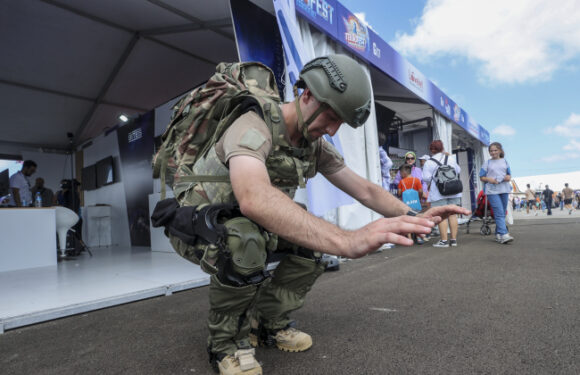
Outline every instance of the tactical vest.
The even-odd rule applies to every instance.
[[[278,188],[293,199],[297,187],[305,187],[306,180],[315,176],[317,172],[316,167],[321,145],[321,139],[306,144],[304,148],[294,147],[285,139],[284,134],[285,126],[279,106],[275,103],[265,103],[264,108],[263,119],[271,132],[272,138],[272,149],[265,162],[271,184]],[[191,166],[183,166],[182,170],[177,172],[184,177],[178,179],[173,187],[174,193],[181,206],[192,206],[204,204],[236,203],[229,177],[229,169],[219,160],[215,149],[218,139],[215,139],[206,155],[198,160]]]

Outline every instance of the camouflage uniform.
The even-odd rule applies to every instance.
[[[207,345],[213,353],[233,354],[239,348],[249,347],[248,336],[250,329],[249,318],[250,312],[268,330],[274,331],[286,328],[292,323],[287,314],[302,307],[306,294],[324,270],[324,266],[312,251],[294,245],[260,229],[254,228],[264,236],[264,244],[274,251],[287,253],[276,269],[272,278],[264,278],[256,283],[245,285],[234,285],[220,277],[219,266],[223,261],[216,259],[223,255],[215,249],[204,249],[206,259],[202,260],[195,257],[195,248],[187,245],[174,236],[171,240],[173,245],[180,254],[196,263],[201,263],[203,269],[212,275],[210,283],[210,311],[208,322],[210,334]],[[304,180],[316,175],[317,157],[321,152],[334,152],[337,159],[342,157],[322,139],[306,143],[304,148],[293,147],[281,136],[285,125],[276,107],[275,114],[271,115],[273,148],[266,161],[266,165],[271,183],[292,198],[298,186],[304,186]],[[200,182],[198,183],[177,184],[174,189],[180,206],[198,206],[206,204],[236,203],[230,182]],[[214,144],[205,157],[197,161],[192,168],[192,175],[206,175],[211,174],[227,178],[229,171],[217,157]]]
[[[230,125],[248,110],[255,110],[260,114],[271,133],[272,147],[265,161],[271,184],[293,198],[297,187],[305,187],[305,181],[317,173],[321,157],[331,155],[342,162],[342,158],[334,148],[322,139],[312,139],[307,128],[321,113],[330,108],[345,122],[355,128],[363,125],[369,115],[371,96],[370,84],[365,73],[356,61],[340,54],[316,59],[306,64],[295,87],[295,103],[299,129],[304,138],[300,147],[293,147],[284,136],[287,129],[279,105],[279,98],[272,74],[263,74],[266,67],[258,63],[242,64],[220,64],[214,77],[203,87],[183,98],[177,105],[176,117],[164,135],[164,143],[154,161],[154,175],[166,181],[166,169],[174,176],[173,189],[180,208],[186,210],[195,206],[193,217],[225,204],[232,208],[236,203],[227,168],[217,155],[216,144]],[[299,349],[277,345],[280,349],[292,351],[306,350],[312,344],[309,335],[288,329],[291,324],[288,314],[302,306],[307,293],[324,270],[320,255],[278,238],[233,210],[227,210],[229,216],[219,219],[228,237],[220,242],[207,240],[200,242],[195,238],[202,232],[197,230],[193,237],[180,237],[169,232],[170,241],[179,254],[198,265],[211,276],[209,296],[210,301],[208,349],[212,363],[219,362],[221,372],[240,373],[245,372],[241,356],[239,363],[241,370],[229,371],[230,358],[241,349],[249,349],[250,318],[260,323],[258,338],[279,338],[281,333],[308,339],[308,343]],[[298,87],[309,89],[321,105],[305,122],[299,104]],[[286,253],[271,277],[265,269],[267,254],[275,251]],[[255,374],[261,373],[260,365],[255,362],[247,368],[253,368]],[[191,216],[185,220],[185,227],[191,226]],[[251,146],[253,139],[244,140]],[[162,183],[162,197],[166,187]]]

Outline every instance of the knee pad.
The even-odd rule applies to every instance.
[[[225,222],[224,225],[227,230],[226,246],[227,250],[224,255],[221,263],[219,267],[218,277],[222,283],[237,286],[260,284],[268,275],[265,267],[267,256],[267,250],[269,238],[265,232],[260,229],[260,227],[245,217],[236,217]]]

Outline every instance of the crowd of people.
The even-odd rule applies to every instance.
[[[513,209],[517,211],[523,211],[525,208],[527,216],[531,214],[537,216],[541,212],[552,216],[552,210],[558,208],[562,211],[566,210],[570,216],[576,210],[580,210],[580,191],[576,192],[566,183],[561,191],[553,191],[549,185],[545,185],[543,191],[537,191],[531,188],[530,184],[526,185],[525,197],[521,198],[516,196],[513,202]]]
[[[575,192],[566,182],[561,191],[553,191],[549,185],[545,185],[543,191],[536,191],[528,184],[525,192],[521,197],[513,193],[513,188],[511,182],[511,171],[501,144],[493,141],[488,148],[490,159],[484,163],[480,171],[480,179],[484,184],[483,191],[488,200],[496,227],[495,238],[497,242],[503,244],[513,241],[506,224],[507,215],[511,214],[508,208],[517,211],[525,210],[528,215],[537,215],[541,212],[552,216],[552,210],[558,208],[562,211],[566,210],[570,215],[576,210],[580,210],[580,192]],[[441,141],[435,140],[429,146],[430,155],[424,155],[420,157],[418,166],[415,152],[409,151],[405,155],[403,164],[397,169],[396,175],[392,179],[389,173],[392,169],[393,163],[383,148],[384,138],[380,137],[381,166],[383,175],[383,187],[393,192],[405,203],[410,206],[417,201],[421,204],[416,209],[426,210],[426,208],[449,204],[460,205],[461,193],[445,196],[440,193],[434,181],[433,176],[439,165],[449,153],[444,150]],[[457,236],[458,224],[456,215],[450,215],[448,219],[439,223],[438,230],[434,230],[431,236],[413,238],[416,244],[422,244],[434,234],[440,235],[440,241],[433,243],[435,247],[457,246]],[[447,159],[448,164],[456,168],[456,172],[460,173],[460,168],[453,157]]]
[[[450,157],[449,152],[445,151],[441,140],[434,140],[429,147],[430,155],[424,155],[419,158],[419,165],[417,165],[417,157],[414,151],[407,152],[404,157],[404,162],[398,169],[392,183],[390,174],[393,163],[383,148],[384,137],[379,133],[379,150],[381,157],[381,166],[384,188],[393,191],[405,204],[418,211],[424,211],[432,207],[440,207],[448,205],[461,206],[461,192],[449,195],[443,195],[440,191],[434,177],[440,165],[448,165],[452,167],[458,176],[461,170],[454,157]],[[441,240],[433,243],[433,247],[444,247],[457,246],[458,220],[456,215],[449,215],[447,219],[443,220],[427,236],[411,236],[415,243],[422,244],[430,240],[432,236],[439,235]]]
[[[448,194],[442,194],[435,180],[434,175],[441,165],[446,164],[454,168],[457,174],[462,171],[456,161],[444,148],[441,140],[435,140],[429,146],[430,155],[424,155],[419,158],[420,166],[417,165],[416,155],[413,151],[406,152],[404,162],[398,169],[390,188],[403,202],[412,207],[412,203],[418,203],[417,209],[425,210],[429,207],[445,206],[450,204],[460,206],[462,193]],[[506,223],[506,214],[509,205],[514,203],[509,199],[512,192],[511,171],[501,144],[493,141],[488,148],[490,159],[482,165],[479,176],[484,185],[483,190],[493,213],[496,226],[495,239],[500,244],[510,243],[514,239],[509,232]],[[442,247],[457,246],[458,222],[456,215],[451,215],[445,220],[441,221],[431,235],[414,237],[415,243],[422,244],[433,235],[439,235],[440,239],[433,243],[433,247]],[[391,169],[392,163],[380,146],[383,177],[383,186],[388,189],[389,180],[387,167]],[[566,185],[566,192],[562,191],[562,206],[571,209],[573,191]],[[526,207],[535,210],[539,208],[531,203],[536,201],[536,193],[532,191],[526,191],[526,202],[530,202]],[[544,196],[553,195],[544,190]]]

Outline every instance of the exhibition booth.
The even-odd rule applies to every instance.
[[[56,262],[56,241],[53,230],[46,239],[53,263],[16,270],[0,270],[0,331],[73,314],[160,295],[168,295],[176,291],[208,284],[208,278],[199,268],[179,257],[171,248],[161,229],[150,227],[150,214],[160,197],[161,181],[152,179],[151,158],[170,119],[173,105],[182,94],[204,82],[211,74],[210,64],[222,61],[261,61],[272,68],[286,100],[292,100],[292,85],[304,63],[312,58],[332,53],[347,54],[357,59],[365,69],[372,83],[374,100],[370,116],[365,126],[357,129],[342,126],[336,135],[328,138],[343,155],[348,166],[362,176],[380,185],[381,173],[378,149],[378,131],[388,134],[386,148],[398,167],[406,150],[414,150],[418,156],[428,153],[428,144],[435,139],[441,139],[446,150],[455,153],[461,166],[464,191],[463,206],[471,208],[480,185],[477,173],[487,154],[490,134],[444,93],[337,1],[222,1],[209,3],[206,18],[200,19],[193,14],[187,19],[200,27],[165,26],[177,34],[159,38],[166,50],[148,56],[134,44],[118,61],[117,76],[125,73],[123,63],[130,65],[146,55],[152,64],[175,52],[202,57],[207,50],[208,56],[199,65],[180,62],[173,68],[195,71],[165,93],[165,97],[154,105],[139,109],[134,107],[126,124],[111,120],[116,106],[103,104],[123,95],[144,96],[144,92],[126,92],[113,81],[102,87],[100,107],[86,112],[99,115],[86,121],[80,130],[88,135],[74,146],[74,177],[81,181],[82,199],[83,238],[95,256],[84,253],[72,260]],[[381,216],[334,189],[323,177],[316,177],[297,193],[296,200],[306,204],[311,212],[346,229],[356,229]],[[19,142],[4,145],[0,140],[1,154],[15,154],[36,160],[44,176],[50,167],[61,176],[62,169],[69,171],[73,153],[50,154],[56,160],[53,167],[43,163],[43,152]],[[20,242],[16,223],[0,225],[0,230],[16,232],[13,241],[2,246],[2,252],[25,252],[32,258],[32,249],[40,251],[42,246]],[[142,19],[144,25],[134,25],[131,30],[147,29],[153,35],[163,35],[163,27],[154,23],[151,17]],[[91,22],[104,22],[116,10],[94,7]],[[220,35],[219,52],[200,36],[199,32]],[[0,224],[10,220],[10,210],[1,209]],[[106,119],[110,121],[97,131],[96,124]],[[163,87],[158,87],[154,95],[163,95]],[[147,79],[147,75],[132,74],[134,78]],[[135,61],[125,55],[136,52]],[[77,17],[89,17],[84,12],[78,12]],[[39,209],[37,213],[46,211],[49,216],[51,209]],[[137,87],[147,91],[143,81]]]

